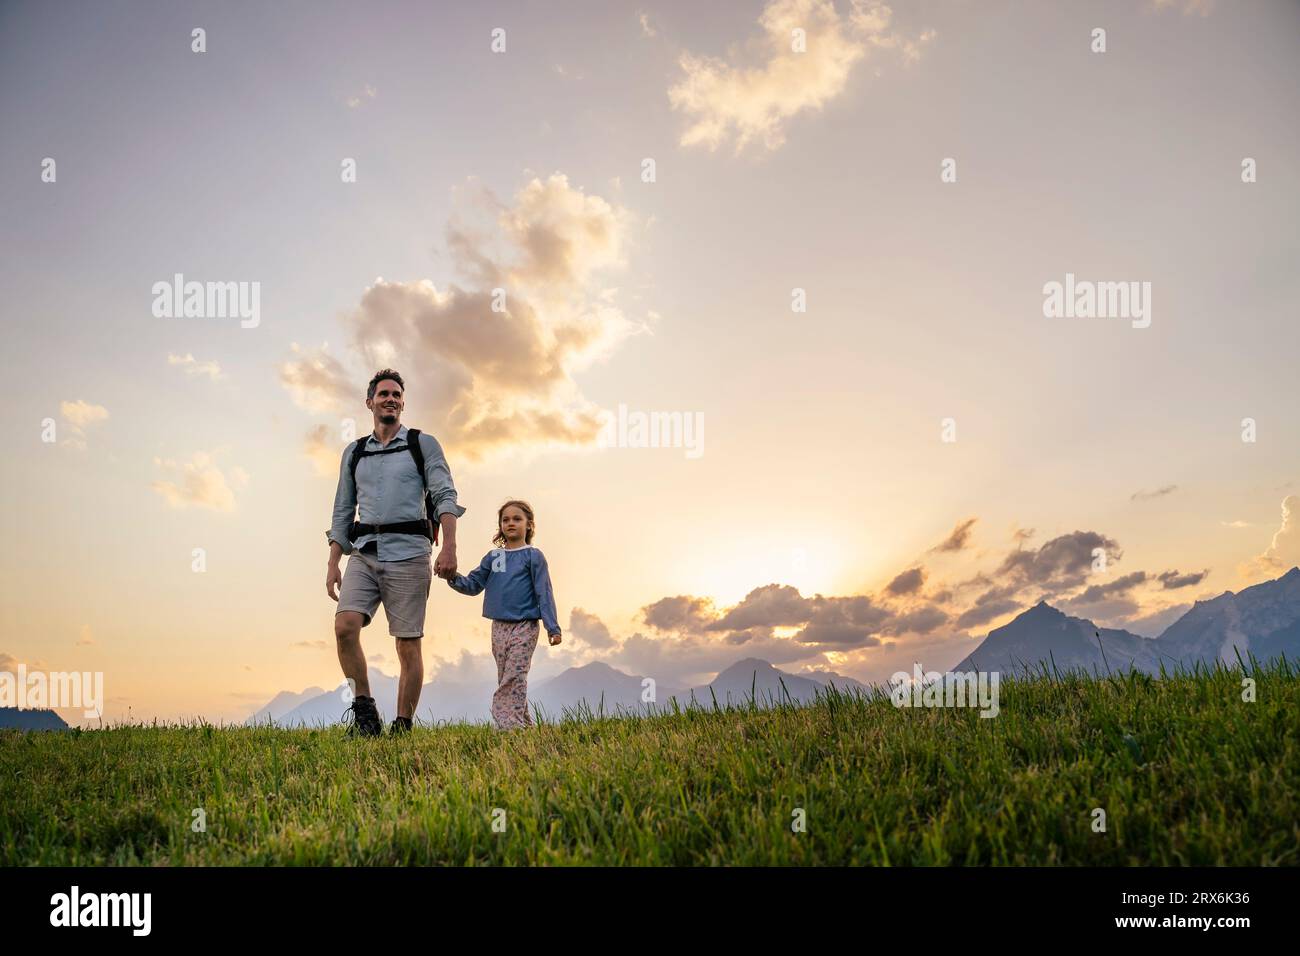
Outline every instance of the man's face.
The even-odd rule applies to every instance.
[[[385,379],[377,383],[373,399],[367,399],[367,407],[371,409],[376,421],[383,424],[393,424],[398,422],[404,406],[404,398],[401,386],[393,380]]]

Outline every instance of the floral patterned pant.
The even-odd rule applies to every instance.
[[[504,730],[533,726],[527,702],[527,678],[540,630],[538,620],[513,622],[492,621],[492,652],[497,664],[498,687],[492,698],[491,713],[498,728]]]

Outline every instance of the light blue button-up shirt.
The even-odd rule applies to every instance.
[[[349,466],[352,453],[358,441],[365,441],[367,449],[406,448],[408,428],[403,424],[388,445],[383,444],[372,434],[348,444],[343,452],[329,538],[340,545],[345,555],[378,539],[378,561],[397,561],[430,555],[433,547],[425,535],[396,533],[366,534],[349,543],[347,536],[354,518],[354,511],[359,509],[361,523],[377,525],[424,519],[424,485],[409,451],[363,457],[358,463],[354,485]],[[421,432],[419,438],[424,456],[427,486],[433,500],[437,520],[444,514],[463,515],[466,509],[458,504],[456,490],[440,444],[429,434]]]

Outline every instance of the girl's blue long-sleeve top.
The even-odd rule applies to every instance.
[[[489,552],[469,575],[457,575],[448,581],[449,586],[461,593],[472,597],[485,590],[483,616],[492,620],[513,621],[541,619],[549,636],[560,631],[547,563],[542,551],[531,545],[513,549],[498,548]]]

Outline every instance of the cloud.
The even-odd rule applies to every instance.
[[[1108,626],[1135,626],[1160,629],[1180,613],[1181,604],[1141,614],[1139,594],[1155,595],[1200,583],[1209,572],[1166,571],[1156,575],[1139,569],[1111,578],[1104,571],[1093,571],[1094,549],[1102,549],[1112,565],[1123,556],[1117,541],[1103,533],[1077,530],[1050,539],[1037,549],[1021,546],[1034,532],[1015,528],[1016,549],[1006,552],[991,572],[979,572],[966,581],[936,588],[923,597],[928,574],[922,565],[900,571],[876,593],[806,597],[794,586],[772,583],[753,588],[736,605],[720,608],[707,598],[689,595],[667,596],[642,608],[641,617],[654,634],[635,633],[621,640],[600,623],[599,635],[609,640],[602,658],[624,669],[679,686],[703,682],[744,655],[762,658],[774,663],[882,671],[918,654],[927,659],[963,652],[958,631],[985,631],[994,623],[1042,599]],[[963,551],[974,518],[958,524],[948,540],[960,542]],[[575,609],[572,626],[577,631],[582,610]],[[962,600],[961,595],[979,589],[973,600]]]
[[[569,628],[573,635],[593,649],[602,649],[615,646],[616,642],[612,636],[608,628],[597,616],[587,613],[583,609],[575,607],[571,611]]]
[[[954,622],[959,629],[968,629],[980,626],[1023,607],[1023,602],[1011,596],[1019,588],[994,588],[980,595],[971,607],[962,613]]]
[[[678,62],[684,76],[667,91],[671,106],[686,115],[691,122],[679,140],[682,146],[702,145],[713,151],[733,137],[737,154],[754,142],[772,151],[784,145],[789,119],[803,112],[817,112],[844,90],[851,70],[873,49],[895,49],[910,63],[919,58],[922,45],[934,38],[934,31],[926,31],[917,39],[908,39],[891,30],[892,9],[874,0],[854,0],[843,18],[830,0],[771,0],[763,10],[758,22],[762,32],[744,51],[734,51],[725,59],[682,53]],[[794,30],[804,30],[803,52],[795,49]],[[755,65],[740,65],[740,59]]]
[[[1159,12],[1169,9],[1179,9],[1184,15],[1206,17],[1212,12],[1216,0],[1152,0],[1154,8]]]
[[[707,625],[707,629],[712,631],[731,630],[742,630],[754,627],[770,627],[799,625],[809,620],[810,612],[808,600],[802,597],[798,589],[787,585],[769,584],[750,591],[741,602],[720,617]]]
[[[1069,609],[1078,616],[1084,617],[1103,627],[1123,627],[1141,610],[1138,601],[1133,597],[1121,595],[1101,601],[1091,605],[1073,606]]]
[[[1051,593],[1057,593],[1081,586],[1092,572],[1094,550],[1101,549],[1109,562],[1118,561],[1123,555],[1116,540],[1096,532],[1076,531],[1051,539],[1038,549],[1022,549],[1009,553],[995,575],[1021,587],[1036,586]]]
[[[937,552],[954,552],[963,550],[969,542],[972,528],[979,518],[970,518],[958,524],[947,538],[931,550]]]
[[[1026,605],[1045,598],[1056,600],[1088,584],[1088,578],[1093,574],[1094,550],[1100,548],[1112,564],[1123,557],[1117,541],[1101,533],[1076,531],[1051,539],[1036,549],[1023,547],[1023,542],[1034,532],[1017,530],[1013,535],[1019,547],[1007,553],[1000,564],[991,574],[979,573],[970,579],[954,586],[954,591],[960,592],[976,586],[984,589],[974,602],[957,616],[954,625],[962,630],[981,627],[1001,617],[1020,610]],[[1115,588],[1114,582],[1097,586]],[[1126,592],[1132,585],[1127,584],[1119,589]]]
[[[892,596],[902,596],[918,592],[923,585],[926,574],[921,566],[899,573],[885,588],[886,593]]]
[[[1135,571],[1109,581],[1090,586],[1064,602],[1065,607],[1075,613],[1102,622],[1128,618],[1138,613],[1139,604],[1132,596],[1133,590],[1148,582],[1148,575],[1143,571]]]
[[[657,36],[657,33],[650,23],[648,14],[644,12],[638,12],[638,20],[643,36],[650,38]]]
[[[155,465],[171,472],[176,476],[176,480],[158,480],[151,482],[150,487],[165,499],[170,507],[177,508],[195,507],[230,512],[235,510],[235,497],[230,482],[240,487],[247,483],[247,473],[238,467],[232,468],[230,481],[213,462],[211,455],[203,452],[196,452],[188,463],[181,465],[172,460],[154,459]]]
[[[60,414],[65,423],[67,435],[61,442],[65,446],[82,449],[86,448],[85,435],[87,429],[108,419],[110,414],[105,407],[79,399],[75,401],[60,401]]]
[[[1145,618],[1134,618],[1142,612],[1140,590],[1159,584],[1159,592],[1198,585],[1208,576],[1209,571],[1183,573],[1173,569],[1155,575],[1139,569],[1108,580],[1093,580],[1107,572],[1093,570],[1094,550],[1102,549],[1110,565],[1124,556],[1117,541],[1101,533],[1076,531],[1051,539],[1038,549],[1020,547],[1007,553],[993,573],[980,572],[968,580],[933,595],[928,606],[933,609],[948,602],[953,595],[977,586],[983,589],[976,599],[956,616],[953,625],[962,630],[982,629],[998,619],[1015,613],[1040,600],[1048,600],[1057,607],[1111,626],[1127,625],[1129,619],[1142,620],[1147,627],[1163,612],[1147,610]],[[1033,533],[1018,531],[1013,536],[1019,544]],[[912,633],[926,633],[918,625],[926,621],[912,622]],[[888,624],[880,633],[891,633]]]
[[[24,665],[31,670],[39,670],[49,667],[46,660],[38,658],[31,658],[21,659],[7,653],[0,652],[0,672],[7,672],[16,674],[20,665]]]
[[[1300,564],[1300,496],[1289,495],[1281,503],[1281,525],[1274,534],[1268,549],[1240,568],[1242,575],[1248,579],[1264,576],[1273,577]]]
[[[804,597],[795,587],[773,583],[753,589],[736,605],[719,615],[706,599],[681,596],[663,599],[643,609],[644,620],[657,630],[713,640],[732,646],[744,645],[752,655],[751,645],[788,640],[774,637],[775,628],[799,628],[789,640],[801,645],[828,645],[836,648],[877,646],[880,642],[875,635],[887,629],[900,634],[914,625],[932,630],[937,618],[947,618],[943,611],[919,609],[900,614],[866,595]]]
[[[289,348],[303,358],[282,362],[279,367],[280,378],[295,403],[305,410],[311,412],[333,411],[363,402],[370,375],[366,375],[363,383],[359,385],[350,377],[342,364],[327,351],[328,345],[306,353],[297,342],[293,342]]]
[[[109,413],[105,407],[80,400],[74,402],[64,401],[60,403],[60,412],[65,421],[77,429],[83,429],[108,419]]]
[[[318,650],[325,650],[327,647],[326,641],[320,640],[308,641],[304,640],[290,644],[291,648],[298,648]]]
[[[217,361],[198,362],[191,353],[187,353],[183,356],[179,356],[169,353],[167,359],[169,365],[183,367],[189,376],[206,375],[215,382],[221,379],[223,375]]]
[[[436,679],[440,682],[463,684],[471,684],[496,683],[497,675],[495,662],[490,653],[474,654],[464,649],[454,661],[434,657],[434,666],[430,668],[429,680]]]
[[[342,444],[334,442],[334,430],[329,426],[322,424],[311,428],[305,437],[304,452],[310,461],[316,474],[325,477],[336,477],[341,464]]]
[[[769,635],[753,635],[739,644],[696,635],[688,635],[672,638],[654,638],[635,632],[607,659],[610,664],[631,673],[653,677],[659,684],[678,687],[684,687],[708,682],[719,672],[743,657],[759,657],[777,666],[800,661],[825,661],[815,649]]]
[[[377,89],[373,87],[369,84],[365,84],[363,90],[359,93],[351,95],[345,98],[344,103],[351,109],[356,109],[363,105],[364,103],[377,97]]]
[[[360,370],[354,374],[322,348],[281,364],[280,377],[296,403],[310,412],[352,410],[362,403],[365,383],[376,368],[390,365],[401,370],[407,383],[407,419],[435,433],[444,446],[463,458],[477,459],[496,451],[551,445],[593,446],[601,428],[601,410],[581,394],[572,374],[607,355],[638,328],[614,305],[615,291],[597,280],[604,272],[623,268],[629,216],[623,209],[571,186],[565,176],[558,174],[530,180],[506,205],[485,189],[473,188],[446,229],[454,270],[467,278],[469,286],[377,280],[363,294],[357,308],[343,319]],[[472,215],[488,216],[485,229],[470,223]]]
[[[673,597],[665,597],[642,609],[642,617],[646,624],[653,629],[665,632],[699,633],[716,617],[712,602],[708,599],[682,595]]]
[[[948,613],[938,607],[924,606],[898,611],[867,594],[805,597],[794,587],[774,583],[753,589],[736,605],[719,613],[707,599],[688,596],[667,597],[643,608],[644,619],[662,635],[653,637],[637,632],[621,642],[608,659],[618,666],[677,686],[704,682],[741,657],[759,657],[777,665],[801,662],[818,667],[856,659],[855,655],[870,649],[894,646],[879,635],[927,635],[948,621]],[[777,636],[777,627],[794,631],[788,636]]]
[[[89,625],[82,625],[79,638],[76,642],[75,646],[86,646],[95,645],[96,643]]]
[[[1209,574],[1209,568],[1200,572],[1190,572],[1186,574],[1182,574],[1176,570],[1162,572],[1157,577],[1164,589],[1176,589],[1195,585],[1200,583]]]
[[[829,645],[838,649],[877,646],[882,642],[874,635],[891,617],[889,610],[874,604],[871,598],[865,595],[845,597],[825,597],[818,595],[811,599],[812,613],[806,625],[793,638],[801,644]]]
[[[1106,598],[1127,594],[1140,585],[1147,581],[1147,574],[1142,571],[1135,571],[1110,581],[1092,585],[1087,588],[1079,594],[1070,598],[1066,603],[1072,606],[1084,605],[1097,603]]]
[[[898,614],[881,626],[881,633],[898,635],[907,634],[915,634],[924,635],[929,634],[950,620],[950,615],[940,607],[929,605]]]
[[[1140,490],[1131,496],[1131,501],[1148,500],[1165,496],[1177,490],[1177,485],[1167,485],[1153,491]]]

